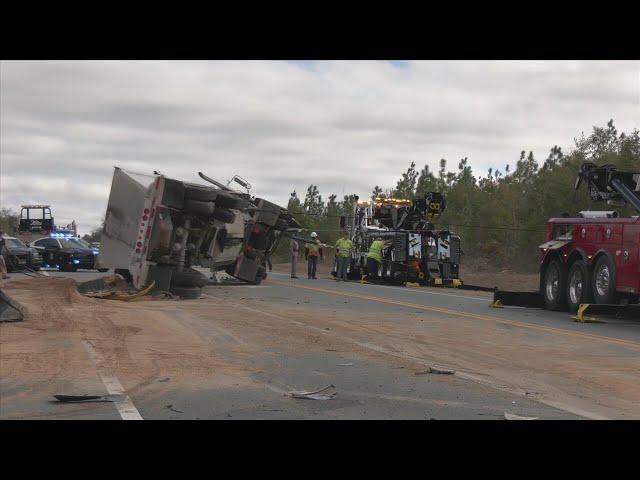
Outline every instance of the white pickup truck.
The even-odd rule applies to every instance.
[[[155,288],[185,298],[198,298],[207,279],[191,266],[209,267],[212,272],[223,271],[239,279],[256,284],[266,277],[265,256],[274,250],[282,233],[288,229],[300,227],[287,210],[263,199],[253,197],[248,193],[241,193],[200,174],[210,185],[201,185],[168,178],[161,174],[139,174],[116,167],[114,173],[101,240],[99,262],[101,267],[111,268],[131,281],[136,289],[155,283]]]

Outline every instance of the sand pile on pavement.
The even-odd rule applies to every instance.
[[[151,300],[143,302],[123,302],[90,298],[78,293],[75,280],[56,278],[31,278],[12,282],[3,287],[6,293],[24,306],[27,313],[23,322],[0,325],[0,375],[5,383],[17,391],[38,389],[52,392],[60,382],[73,382],[84,376],[95,376],[96,367],[107,374],[118,377],[126,389],[130,391],[156,382],[158,378],[171,377],[171,383],[164,388],[177,387],[182,380],[194,379],[215,386],[249,383],[247,370],[229,364],[216,353],[206,339],[181,322],[186,302],[171,300]],[[86,349],[87,342],[100,355],[97,363],[92,360]]]
[[[53,277],[51,278],[32,278],[21,280],[17,280],[3,285],[4,290],[11,291],[10,296],[22,295],[22,291],[31,291],[36,290],[42,298],[52,302],[56,305],[61,304],[70,305],[87,300],[87,298],[78,292],[75,280],[68,278]]]

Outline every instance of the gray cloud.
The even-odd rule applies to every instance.
[[[291,191],[304,192],[309,183],[317,183],[325,199],[330,193],[367,195],[374,184],[390,188],[411,161],[437,169],[440,158],[448,158],[451,170],[467,155],[477,175],[516,162],[521,149],[532,150],[542,160],[554,144],[570,149],[573,138],[613,117],[619,130],[631,131],[640,124],[640,62],[508,61],[428,61],[394,65],[388,62],[164,62],[0,62],[0,204],[13,208],[30,201],[50,202],[60,223],[76,219],[83,233],[97,225],[104,212],[114,165],[145,172],[156,170],[189,181],[198,181],[198,170],[225,181],[237,173],[251,181],[257,194],[285,205]]]

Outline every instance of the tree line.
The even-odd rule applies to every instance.
[[[446,211],[435,223],[436,228],[451,230],[461,236],[465,262],[471,262],[475,259],[487,259],[492,265],[524,271],[536,271],[538,252],[536,247],[544,241],[545,227],[548,218],[561,216],[565,213],[574,215],[581,210],[603,208],[603,205],[592,205],[585,187],[575,192],[573,188],[580,165],[587,160],[599,165],[612,164],[626,170],[640,171],[640,132],[636,129],[630,133],[619,133],[611,120],[603,127],[594,127],[589,135],[576,138],[570,151],[566,155],[559,146],[553,146],[545,159],[537,159],[532,151],[521,151],[514,165],[506,164],[503,169],[489,168],[485,175],[475,175],[467,157],[460,159],[455,170],[447,170],[449,162],[442,157],[437,171],[432,171],[426,163],[420,170],[413,162],[399,177],[394,186],[384,188],[376,184],[371,191],[371,198],[384,195],[400,198],[419,197],[430,191],[444,192],[446,196]],[[340,200],[336,194],[329,195],[324,201],[317,185],[311,184],[302,197],[295,190],[291,193],[287,207],[302,226],[306,237],[312,231],[316,231],[323,242],[334,244],[340,235],[340,216],[353,212],[355,194],[345,195]],[[6,208],[0,208],[0,229],[11,233],[17,224],[18,213]],[[288,241],[282,241],[275,254],[276,259],[287,259]],[[98,227],[82,237],[89,241],[99,241],[102,227]],[[619,209],[621,215],[631,215],[631,208]]]
[[[537,159],[532,151],[521,151],[514,165],[506,164],[503,169],[489,168],[485,175],[475,175],[467,157],[460,159],[454,172],[447,169],[448,161],[442,157],[437,171],[431,171],[427,163],[419,170],[413,162],[400,175],[394,187],[386,188],[377,185],[372,188],[371,198],[381,195],[403,198],[419,197],[430,191],[444,192],[446,196],[446,211],[435,223],[436,228],[452,230],[461,236],[465,262],[476,258],[486,259],[497,268],[507,267],[521,271],[533,271],[537,269],[538,253],[537,246],[544,241],[546,220],[566,214],[575,215],[581,210],[602,209],[603,205],[592,205],[586,187],[575,192],[574,185],[580,165],[587,160],[599,165],[612,164],[626,170],[640,171],[640,132],[636,129],[630,133],[618,132],[612,119],[603,127],[594,127],[591,133],[574,139],[574,146],[566,153],[557,145],[552,147],[545,159]],[[340,235],[339,217],[352,211],[355,195],[346,195],[340,201],[334,193],[325,202],[317,186],[312,184],[308,187],[304,198],[299,197],[296,191],[291,192],[288,208],[307,232],[317,231],[322,241],[333,244]],[[275,256],[286,257],[286,246],[283,241]],[[621,215],[631,215],[631,208],[618,209]]]

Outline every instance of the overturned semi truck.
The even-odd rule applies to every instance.
[[[180,181],[155,173],[151,175],[136,173],[116,167],[114,173],[101,240],[99,259],[101,267],[111,268],[132,282],[134,287],[142,288],[155,282],[155,288],[185,298],[198,298],[207,279],[192,267],[196,266],[208,268],[213,272],[223,271],[238,279],[258,285],[266,277],[265,258],[276,248],[281,235],[289,229],[301,227],[287,210],[273,203],[230,188],[200,173],[201,177],[211,185],[202,185]]]

